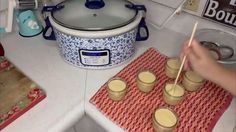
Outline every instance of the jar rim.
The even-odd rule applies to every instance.
[[[141,69],[143,70],[139,70],[136,76],[136,77],[138,80],[139,81],[145,84],[151,84],[156,82],[157,78],[157,77],[153,71],[149,69]],[[155,77],[154,81],[150,82],[148,82],[148,83],[143,81],[139,78],[139,74],[143,72],[149,72],[155,76]]]
[[[205,80],[203,79],[200,81],[195,81],[191,79],[189,79],[191,78],[187,76],[187,73],[190,71],[186,71],[184,75],[184,77],[194,83],[201,83]]]
[[[166,85],[169,84],[173,84],[174,86],[174,83],[166,83],[164,87],[164,92],[170,96],[171,97],[176,98],[180,98],[184,96],[185,94],[185,90],[183,86],[179,84],[175,84],[179,86],[183,89],[184,92],[183,95],[179,96],[174,96],[170,94],[169,93],[166,89]]]
[[[112,77],[112,78],[108,80],[107,85],[107,89],[113,92],[124,92],[127,88],[127,83],[123,78],[119,77]],[[113,90],[108,86],[111,81],[115,81],[113,80],[118,80],[122,81],[125,85],[125,88],[123,90],[119,91],[115,91]]]
[[[153,118],[155,122],[156,123],[161,126],[165,128],[172,128],[176,126],[179,120],[179,118],[176,112],[170,108],[168,107],[167,107],[162,106],[158,108],[154,111]],[[169,127],[167,126],[165,126],[161,124],[156,120],[155,115],[156,111],[160,110],[161,109],[166,109],[170,111],[172,113],[173,113],[176,119],[176,120],[175,124]]]
[[[174,68],[169,65],[168,64],[169,61],[173,61],[174,60],[179,61],[178,58],[169,58],[168,60],[167,58],[166,65],[167,67],[174,70],[179,70],[180,68],[181,67],[177,68]]]

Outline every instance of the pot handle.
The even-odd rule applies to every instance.
[[[56,40],[55,34],[53,30],[53,28],[49,20],[49,17],[46,17],[45,21],[45,25],[46,25],[43,31],[43,35],[44,39],[49,40]],[[48,36],[47,34],[49,30],[50,29],[51,29],[51,32],[50,32]]]
[[[148,39],[149,37],[149,31],[145,21],[145,18],[143,17],[140,22],[138,26],[138,31],[136,37],[136,41],[144,41]],[[146,33],[141,33],[141,31],[144,31]],[[143,34],[145,35],[142,35]]]
[[[143,41],[148,39],[149,37],[149,31],[146,24],[145,19],[145,17],[143,16],[138,26],[138,31],[136,37],[136,41]],[[124,6],[128,7],[127,8],[138,11],[142,11],[146,13],[147,11],[146,7],[143,5],[128,4]],[[143,31],[146,33],[141,33],[141,31]],[[143,34],[145,35],[142,35]]]
[[[45,27],[43,31],[43,35],[44,39],[49,40],[56,40],[55,34],[53,30],[53,28],[51,24],[48,16],[46,16],[45,20],[44,18],[45,23]],[[42,14],[44,14],[44,12],[51,12],[49,13],[60,10],[65,7],[63,6],[65,5],[59,5],[61,4],[54,6],[44,6],[42,10]],[[51,31],[48,36],[47,33],[50,31],[48,30],[51,29]]]

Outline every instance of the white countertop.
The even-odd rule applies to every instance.
[[[67,64],[59,56],[56,42],[50,41],[46,41],[40,36],[35,37],[31,38],[23,38],[18,35],[18,33],[12,33],[0,38],[5,50],[6,56],[13,64],[34,81],[43,89],[46,91],[47,97],[19,118],[6,127],[3,131],[8,132],[15,132],[13,131],[24,132],[28,131],[31,132],[36,132],[65,130],[76,122],[79,118],[83,116],[84,112],[84,97],[86,78],[87,71],[82,69],[77,68]]]
[[[52,41],[46,41],[40,36],[29,38],[23,38],[18,35],[18,33],[10,33],[1,37],[1,41],[6,52],[6,57],[17,67],[46,91],[47,97],[42,101],[5,128],[4,127],[3,132],[25,132],[62,131],[73,125],[75,122],[83,116],[85,112],[108,131],[124,131],[117,126],[98,111],[95,106],[89,103],[89,100],[104,83],[127,65],[130,61],[124,64],[111,69],[101,70],[86,70],[71,66],[62,60],[58,51],[56,42]],[[184,28],[185,23],[180,23],[184,16],[180,16],[176,20],[178,23],[172,21],[167,25],[169,29],[156,30],[153,26],[149,26],[151,36],[148,41],[140,42],[136,42],[136,53],[132,60],[137,57],[150,47],[154,47],[162,53],[168,56],[177,56],[180,49],[180,45],[184,42],[186,38],[185,34],[187,29],[181,31],[181,28]],[[231,132],[236,123],[236,119],[235,115],[236,111],[236,100],[235,97],[230,106],[217,123],[214,129],[214,132]],[[198,19],[203,25],[204,21],[197,17],[192,17],[192,19],[188,18],[192,22]],[[191,26],[194,23],[189,23],[190,25],[185,25],[191,33]],[[177,27],[172,24],[178,25]]]

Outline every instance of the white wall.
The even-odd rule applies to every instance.
[[[236,33],[235,29],[229,28],[217,23],[209,21],[205,19],[191,15],[187,13],[184,12],[179,15],[175,15],[165,26],[165,27],[175,31],[178,32],[185,34],[189,34],[189,29],[192,29],[193,23],[196,21],[200,21],[199,28],[214,28],[223,30],[236,34]],[[173,13],[174,9],[164,6],[150,0],[130,0],[132,1],[139,4],[144,4],[147,8],[148,9],[147,16],[147,20],[155,25],[161,25],[167,18],[169,16]],[[7,0],[0,0],[0,10],[7,7]],[[0,13],[0,26],[4,23],[2,15]],[[62,1],[63,0],[51,0],[55,3]],[[154,0],[157,1],[164,1],[162,0]]]
[[[0,0],[0,25],[2,28],[5,24],[6,12],[3,10],[7,9],[8,5],[8,1],[7,3],[8,0]]]
[[[166,22],[165,28],[167,28],[186,35],[189,35],[193,26],[196,21],[200,22],[199,23],[198,29],[204,28],[208,28],[219,29],[224,31],[229,32],[236,35],[236,30],[232,28],[227,27],[221,24],[204,19],[198,16],[193,15],[185,12],[181,12],[180,14],[176,15],[167,23]],[[158,4],[154,2],[151,1],[153,0],[131,0],[134,2],[140,4],[144,4],[147,8],[148,9],[147,14],[147,18],[148,22],[153,24],[155,25],[159,25],[172,13],[174,9],[169,8],[169,7]],[[163,0],[156,0],[154,1],[159,1],[161,2]],[[201,5],[203,8],[203,4],[205,3],[201,3]],[[204,1],[206,0],[202,0],[200,1]],[[195,14],[198,15],[200,14]]]
[[[4,8],[2,7],[6,7],[7,5],[7,1],[9,0],[0,0],[0,10]]]

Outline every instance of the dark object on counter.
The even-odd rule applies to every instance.
[[[1,43],[0,44],[0,56],[4,56],[4,49]]]

